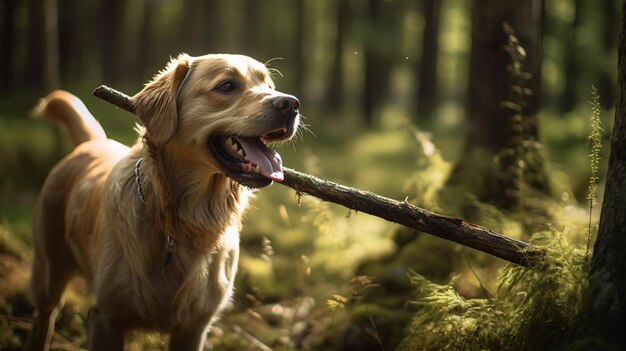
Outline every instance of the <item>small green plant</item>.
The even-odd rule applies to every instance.
[[[589,181],[587,196],[587,200],[589,201],[589,222],[586,253],[588,256],[592,233],[592,214],[597,200],[597,184],[599,180],[598,173],[599,165],[601,158],[600,154],[602,149],[602,138],[603,128],[601,120],[601,108],[598,91],[596,87],[592,84],[591,89],[591,99],[590,103],[592,107],[591,120],[590,119],[591,131],[587,138],[590,147],[590,151],[589,155],[591,175]]]
[[[444,285],[432,283],[423,276],[411,271],[409,278],[416,291],[417,298],[410,303],[417,309],[412,322],[406,332],[406,336],[398,350],[458,350],[503,349],[504,343],[500,335],[502,326],[507,324],[508,313],[502,312],[506,306],[497,306],[499,299],[466,299],[459,294],[454,287],[455,279]]]
[[[409,277],[415,289],[416,298],[411,302],[417,309],[399,350],[422,350],[426,349],[451,350],[523,350],[566,349],[574,343],[581,341],[581,321],[585,320],[588,285],[588,264],[582,251],[566,241],[562,232],[554,230],[535,234],[532,239],[534,248],[546,253],[532,262],[530,268],[514,265],[507,266],[499,279],[501,283],[494,297],[468,299],[460,295],[454,287],[454,280],[445,285],[434,284],[413,271]]]

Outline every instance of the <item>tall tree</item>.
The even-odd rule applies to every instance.
[[[59,21],[58,25],[59,37],[59,46],[60,72],[62,81],[66,83],[72,81],[77,81],[82,78],[85,47],[86,42],[84,39],[85,32],[83,29],[89,21],[86,20],[85,2],[80,0],[64,0],[61,7],[59,5]]]
[[[600,41],[602,53],[604,57],[608,57],[612,54],[617,42],[617,37],[619,22],[619,11],[617,6],[618,1],[611,0],[607,0],[600,3],[602,21],[600,22],[602,27],[602,33]],[[615,92],[615,81],[613,76],[611,70],[607,69],[606,65],[597,65],[598,74],[597,81],[600,97],[601,105],[605,108],[611,108],[615,102],[616,97]]]
[[[142,21],[139,34],[137,69],[135,70],[139,75],[139,79],[144,79],[154,72],[154,69],[151,64],[156,54],[154,45],[156,39],[154,35],[155,27],[154,23],[158,7],[162,0],[144,0]]]
[[[262,3],[257,0],[245,0],[244,27],[244,37],[243,42],[248,54],[253,57],[262,57],[261,46],[259,41],[261,40],[259,33],[262,27],[261,22],[262,16],[260,16]]]
[[[418,75],[417,80],[418,84],[417,95],[417,123],[426,122],[431,120],[436,98],[436,70],[438,47],[439,19],[441,4],[441,0],[422,0],[422,11],[425,21],[423,33],[422,56],[416,71]]]
[[[200,25],[200,33],[199,54],[214,53],[222,52],[222,38],[228,33],[224,32],[222,7],[228,2],[217,0],[204,0],[199,3],[203,4],[202,10],[200,13],[200,17],[196,19]]]
[[[6,0],[1,3],[2,8],[1,12],[2,16],[0,20],[1,25],[0,30],[0,50],[2,53],[0,56],[0,91],[10,91],[13,89],[15,64],[15,58],[14,54],[15,50],[15,26],[14,17],[17,4],[17,0]]]
[[[541,67],[541,48],[542,0],[515,1],[485,0],[474,0],[472,12],[471,46],[467,112],[468,128],[464,153],[451,174],[449,185],[460,185],[483,201],[491,202],[508,209],[517,208],[520,179],[529,186],[525,191],[549,192],[539,145],[539,126],[537,116],[539,106]],[[516,35],[506,33],[502,23],[509,23]],[[525,148],[521,152],[515,151],[521,147]]]
[[[102,57],[102,81],[107,84],[115,84],[120,82],[124,73],[123,61],[124,55],[120,53],[123,40],[122,35],[125,31],[124,22],[124,16],[126,4],[126,0],[108,0],[102,2],[102,26],[103,30],[101,51]]]
[[[193,55],[202,55],[208,53],[217,53],[221,51],[221,37],[225,35],[222,24],[222,15],[219,9],[227,2],[216,0],[187,0],[183,2],[182,13],[180,17],[179,28],[179,37],[183,46],[185,51]]]
[[[564,79],[565,81],[563,90],[559,100],[559,109],[561,113],[571,111],[574,107],[578,99],[578,93],[577,88],[579,84],[581,73],[580,59],[577,35],[579,35],[579,31],[582,14],[582,0],[574,0],[574,16],[573,20],[567,29],[565,44],[565,66]]]
[[[328,84],[326,91],[325,103],[328,108],[334,109],[338,109],[343,101],[344,97],[343,60],[343,54],[345,38],[349,23],[350,18],[350,4],[349,0],[336,0],[335,27],[335,32],[333,56],[329,79],[327,80]]]
[[[305,60],[304,47],[306,20],[306,0],[296,0],[295,3],[295,26],[292,50],[293,52],[294,80],[294,93],[297,95],[302,96],[304,87],[305,71]]]
[[[620,345],[622,349],[626,348],[626,335],[623,328],[626,323],[626,257],[624,253],[626,249],[626,77],[626,1],[622,1],[621,27],[619,31],[618,62],[618,90],[615,113],[615,118],[604,197],[598,234],[595,245],[591,268],[593,311],[596,317],[593,322],[595,327],[605,332]]]
[[[39,91],[40,92],[56,88],[60,85],[59,70],[58,32],[57,27],[57,0],[29,0],[28,33],[27,55],[24,76],[24,82],[27,88]]]
[[[400,21],[398,17],[402,11],[398,11],[400,5],[398,1],[367,0],[367,9],[370,26],[370,32],[363,37],[364,43],[364,84],[362,98],[362,103],[365,122],[368,126],[373,125],[374,112],[388,96],[389,78],[394,62],[394,57],[400,42]]]

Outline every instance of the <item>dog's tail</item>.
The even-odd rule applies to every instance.
[[[53,121],[58,122],[66,127],[73,143],[76,146],[84,142],[94,140],[106,140],[107,137],[102,127],[80,99],[66,91],[60,90],[56,90],[40,100],[39,104],[34,111],[35,115],[43,116]]]

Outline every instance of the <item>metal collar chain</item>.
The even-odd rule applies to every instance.
[[[135,165],[135,171],[134,169],[136,188],[140,199],[143,205],[144,204],[145,206],[145,199],[141,183],[141,177],[140,168],[142,161],[143,163],[143,158],[139,158]]]
[[[166,242],[164,263],[160,274],[164,274],[167,268],[170,264],[173,257],[174,250],[176,242],[169,234],[166,237]],[[144,158],[139,158],[135,165],[135,169],[134,169],[136,188],[139,195],[140,200],[145,206],[145,199],[141,182],[141,172],[140,168]]]

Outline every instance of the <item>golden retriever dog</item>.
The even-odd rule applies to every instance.
[[[131,100],[142,125],[140,139],[130,148],[108,139],[101,126],[78,98],[64,91],[55,91],[43,99],[38,108],[41,114],[65,126],[75,146],[72,152],[57,164],[48,175],[35,208],[33,225],[34,255],[31,290],[36,312],[28,350],[45,350],[49,347],[63,291],[71,278],[79,274],[85,276],[93,289],[97,301],[88,314],[88,343],[91,350],[123,350],[125,333],[131,330],[155,331],[169,334],[169,350],[199,350],[203,348],[207,331],[231,299],[239,252],[239,231],[251,188],[261,188],[283,179],[281,156],[268,147],[267,143],[290,139],[299,127],[299,101],[293,96],[277,91],[266,66],[253,59],[239,55],[210,55],[193,57],[183,54],[173,60]]]

